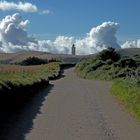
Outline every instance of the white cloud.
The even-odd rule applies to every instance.
[[[19,25],[21,28],[26,29],[29,23],[30,23],[29,20],[24,20],[26,21],[21,21]]]
[[[7,10],[16,10],[26,12],[37,12],[38,11],[37,6],[32,4],[28,2],[23,2],[25,3],[21,2],[17,2],[19,3],[4,1],[0,1],[0,10],[6,11]]]
[[[26,42],[31,41],[32,41],[34,40],[30,37],[28,37],[27,32],[23,29],[27,27],[27,24],[30,22],[27,20],[23,21],[21,16],[19,15],[21,14],[15,13],[17,14],[13,14],[12,16],[6,16],[0,23],[0,28],[1,40],[3,40],[8,43],[9,42],[11,42],[13,44],[26,44]]]
[[[48,14],[50,14],[53,13],[49,10],[47,9],[42,11],[41,10],[40,15]]]
[[[17,13],[10,16],[10,15],[5,17],[5,18],[1,20],[3,21],[0,21],[0,40],[2,43],[1,48],[2,50],[7,52],[11,52],[11,50],[16,50],[17,46],[22,49],[22,46],[28,46],[28,43],[31,42],[36,43],[37,41],[33,38],[29,36],[28,35],[25,29],[28,26],[26,25],[30,22],[27,20],[23,21],[21,16],[19,16],[21,15]]]
[[[85,38],[76,40],[76,44],[78,53],[87,54],[91,54],[102,50],[109,47],[119,48],[120,47],[117,42],[116,36],[115,36],[119,26],[118,23],[110,22],[105,22],[100,25],[96,27],[94,27],[90,30],[89,34],[88,32]]]
[[[140,48],[140,39],[132,41],[127,41],[120,47],[123,48]]]
[[[98,26],[93,28],[86,34],[84,38],[78,39],[74,37],[59,36],[54,40],[45,40],[41,41],[36,39],[29,36],[27,32],[27,25],[29,24],[29,20],[23,20],[20,14],[16,13],[17,14],[9,15],[7,16],[0,21],[0,51],[9,52],[15,52],[21,50],[32,50],[45,51],[55,53],[70,53],[72,44],[75,43],[77,52],[77,54],[90,54],[95,53],[102,50],[103,49],[109,47],[113,47],[117,48],[120,46],[117,44],[117,40],[115,36],[118,29],[118,23],[110,22],[105,22],[102,24]]]

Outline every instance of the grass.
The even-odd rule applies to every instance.
[[[128,80],[129,79],[125,80],[120,79],[115,81],[114,82],[111,89],[111,93],[114,95],[125,104],[126,108],[140,120],[140,88],[137,84],[137,86],[133,84],[132,85],[132,80],[130,83],[130,79]]]
[[[55,62],[51,62],[51,63],[40,65],[29,66],[11,65],[0,65],[0,110],[7,116],[11,111],[11,113],[17,110],[17,109],[21,109],[28,101],[32,100],[32,96],[33,97],[49,85],[49,80],[52,80],[59,77],[60,75],[61,69],[73,66],[75,64],[69,63]],[[53,85],[50,85],[49,88],[52,88]]]
[[[59,75],[60,69],[60,63],[54,62],[56,63],[51,63],[43,65],[30,66],[26,66],[10,65],[0,65],[0,89],[4,88],[2,87],[7,87],[8,89],[9,84],[11,84],[15,86],[19,86],[34,85],[32,84],[42,81],[40,80],[44,80],[48,81],[51,76],[51,78],[56,77]]]

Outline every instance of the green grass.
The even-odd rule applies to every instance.
[[[27,68],[25,66],[23,70],[19,70],[20,68],[20,66],[14,66],[18,68],[15,69],[17,70],[12,71],[12,68],[13,66],[8,66],[8,72],[1,72],[0,75],[0,88],[2,88],[2,86],[6,86],[5,87],[9,85],[10,84],[14,85],[15,86],[22,86],[31,85],[35,83],[40,82],[42,80],[47,80],[45,81],[49,80],[50,77],[53,78],[58,76],[60,71],[60,63],[58,63],[54,62],[56,63],[51,63],[43,65],[38,66],[34,66],[33,68],[28,70],[28,65]],[[10,71],[12,72],[9,72]]]
[[[119,100],[121,100],[124,105],[125,103],[126,108],[140,120],[140,87],[137,85],[132,84],[132,80],[130,83],[131,78],[130,80],[124,80],[120,79],[115,81],[114,82],[111,89],[111,93],[116,96]]]

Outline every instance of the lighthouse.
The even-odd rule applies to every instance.
[[[72,46],[71,54],[73,55],[76,55],[76,48],[74,43]]]

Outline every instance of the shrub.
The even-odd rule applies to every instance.
[[[94,65],[93,67],[94,64],[92,64],[88,65],[86,68],[85,66],[84,72],[88,73],[94,70],[93,69]]]
[[[128,76],[131,72],[132,70],[131,69],[127,67],[128,68],[124,68],[120,69],[116,75],[116,78],[119,78]]]
[[[78,75],[83,75],[87,76],[84,78],[89,78],[104,79],[109,80],[111,79],[122,78],[124,79],[128,77],[133,77],[137,82],[134,83],[140,83],[140,70],[138,69],[140,66],[140,56],[138,56],[128,57],[130,56],[120,57],[120,55],[114,51],[116,50],[112,48],[107,48],[109,49],[104,50],[96,55],[88,57],[88,58],[82,60],[76,65],[77,73],[81,73]]]
[[[115,62],[114,64],[113,62],[113,67],[120,67],[120,66],[119,62]]]
[[[81,70],[79,71],[83,71],[85,67],[89,65],[88,61],[83,60],[76,65],[76,69]]]
[[[105,63],[105,62],[101,60],[97,60],[93,65],[93,70],[95,70],[104,65]]]
[[[115,49],[110,47],[110,48],[104,50],[99,53],[97,57],[99,59],[105,61],[109,59],[110,59],[115,62],[119,60],[120,58],[120,54],[118,54],[115,50]]]
[[[109,65],[105,65],[101,68],[104,70],[110,70],[111,68],[111,66]]]
[[[48,60],[44,60],[37,57],[30,57],[26,59],[21,62],[20,65],[34,65],[47,64],[48,62]]]
[[[109,60],[106,60],[106,64],[110,65],[114,63],[113,62],[111,59],[107,59]]]
[[[134,67],[138,67],[136,65],[136,61],[131,58],[126,58],[128,57],[124,58],[121,58],[118,63],[120,64],[118,65],[122,68],[127,67],[131,68]]]
[[[62,61],[55,59],[57,58],[51,58],[53,59],[49,59],[48,62],[48,63],[55,62],[60,62]]]

